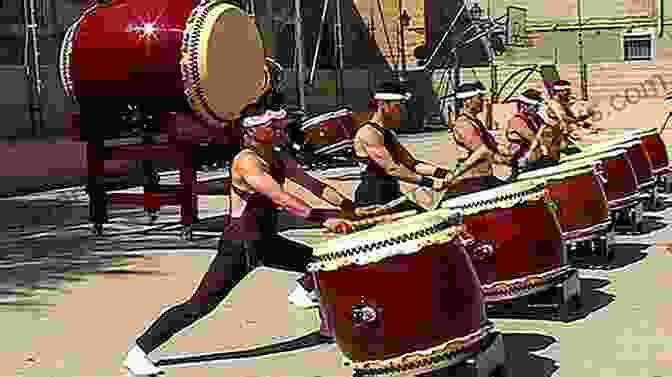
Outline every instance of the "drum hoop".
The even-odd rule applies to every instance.
[[[335,111],[317,115],[312,117],[308,119],[302,123],[301,128],[303,130],[320,122],[320,121],[332,119],[344,116],[352,115],[352,111],[349,109],[343,109]]]
[[[223,0],[214,0],[210,1],[204,1],[194,8],[186,21],[182,41],[180,65],[183,86],[185,95],[192,106],[203,111],[194,111],[198,116],[207,123],[217,126],[229,121],[220,117],[210,106],[206,100],[206,96],[202,88],[198,86],[201,80],[198,64],[199,53],[198,49],[200,41],[200,31],[204,26],[213,10],[220,7],[227,10],[233,10],[244,16],[246,13],[241,9]]]
[[[504,188],[513,186],[511,184],[458,197],[448,200],[441,205],[442,210],[446,209],[463,211],[465,215],[473,215],[485,211],[501,208],[509,208],[531,201],[541,200],[545,197],[546,179],[542,178],[534,178],[519,182],[530,186],[525,189],[517,192],[499,193],[493,197],[488,199],[478,199],[494,192],[500,191]],[[463,203],[458,205],[452,203]]]
[[[552,179],[562,179],[562,178],[578,176],[593,170],[593,163],[588,161],[581,161],[580,163],[568,162],[568,163],[557,166],[546,168],[524,173],[519,176],[519,181],[539,178]]]
[[[79,103],[74,92],[74,83],[72,79],[72,75],[71,66],[74,38],[79,31],[79,26],[84,18],[88,16],[97,9],[97,5],[93,4],[89,8],[85,9],[82,13],[67,29],[59,51],[59,73],[61,84],[66,95],[71,98],[74,103]]]
[[[620,146],[613,146],[613,148],[609,148],[605,150],[595,150],[583,152],[579,154],[567,156],[563,159],[561,159],[561,163],[578,163],[589,160],[610,159],[616,157],[625,155],[627,151]]]
[[[392,358],[384,360],[369,360],[358,362],[352,361],[343,356],[345,364],[351,366],[356,370],[366,370],[375,369],[378,375],[385,375],[396,376],[399,370],[410,371],[414,371],[430,367],[437,368],[443,368],[453,364],[458,360],[453,360],[454,356],[471,346],[481,341],[497,331],[493,322],[488,322],[477,330],[463,337],[455,338],[438,345],[425,350],[416,351]]]
[[[377,239],[381,237],[364,237],[373,233],[370,229],[326,241],[314,248],[315,251],[320,251],[320,255],[313,255],[307,271],[333,271],[351,265],[365,265],[378,262],[391,256],[415,254],[427,246],[443,244],[450,242],[463,231],[463,217],[460,211],[443,211],[441,215],[437,213],[425,213],[401,220],[403,225],[412,219],[421,221],[428,217],[432,220],[432,225],[423,225],[416,230],[412,231],[398,223],[402,230],[394,233],[390,236],[388,232],[385,239]]]

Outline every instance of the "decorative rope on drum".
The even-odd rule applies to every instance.
[[[222,114],[212,107],[212,103],[218,103],[219,98],[211,98],[211,88],[224,85],[227,90],[234,91],[245,98],[241,100],[240,111],[245,105],[254,103],[267,87],[267,74],[265,73],[263,51],[261,47],[256,51],[250,47],[251,44],[262,45],[254,20],[241,10],[223,0],[202,1],[192,12],[187,20],[182,42],[180,65],[185,94],[191,107],[207,123],[218,126],[237,117],[234,113]],[[250,65],[250,69],[259,68],[258,79],[252,92],[240,92],[242,88],[237,87],[229,82],[221,82],[208,76],[213,75],[219,67],[208,67],[208,44],[217,45],[214,36],[222,37],[222,26],[235,21],[239,29],[232,27],[225,30],[229,33],[242,33],[239,47],[243,50],[230,52],[240,54],[244,52],[243,56],[237,56],[236,59],[243,59],[245,64]],[[224,15],[233,16],[224,21],[220,20]],[[254,59],[258,53],[260,54],[259,59]],[[251,36],[255,41],[247,40]],[[231,72],[219,72],[227,75]],[[242,20],[246,25],[239,25]],[[210,89],[206,88],[206,80]],[[227,58],[234,59],[233,55]]]
[[[559,268],[539,274],[531,275],[516,279],[505,281],[500,281],[482,286],[486,302],[494,302],[511,300],[516,298],[533,294],[539,291],[543,291],[548,287],[558,284],[566,280],[568,276],[576,270],[568,264]]]
[[[66,96],[70,97],[76,104],[77,100],[74,91],[74,87],[73,83],[71,66],[72,62],[73,42],[75,35],[79,30],[79,26],[82,20],[96,10],[96,5],[93,5],[85,10],[80,16],[66,31],[59,53],[59,72],[61,83],[65,92]]]
[[[464,212],[464,215],[472,215],[485,211],[500,208],[510,208],[531,201],[546,199],[545,189],[546,181],[541,179],[512,183],[495,188],[461,196],[445,201],[441,206],[441,211],[445,209],[450,210],[459,210]]]
[[[343,357],[344,364],[353,367],[359,376],[383,376],[388,377],[414,375],[427,372],[457,364],[469,355],[467,351],[469,347],[473,346],[495,332],[494,324],[489,323],[475,332],[460,338],[456,338],[431,348],[402,355],[402,356],[384,360],[369,360],[362,362],[353,362]]]
[[[352,234],[345,235],[323,242],[314,249],[313,261],[308,265],[308,271],[334,271],[350,265],[365,265],[378,262],[386,258],[397,255],[407,255],[417,253],[425,247],[450,242],[463,231],[463,215],[455,210],[439,215],[435,212],[424,213],[416,216],[407,217],[383,227],[376,227]]]

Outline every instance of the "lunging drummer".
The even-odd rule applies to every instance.
[[[510,151],[503,145],[499,145],[493,136],[478,117],[484,110],[484,97],[485,88],[481,82],[465,83],[459,86],[456,91],[456,99],[463,101],[463,110],[455,119],[453,131],[453,135],[459,154],[458,161],[459,165],[454,175],[463,177],[460,182],[455,184],[455,188],[445,197],[451,197],[496,187],[506,183],[495,176],[493,170],[493,164],[499,164],[510,165],[512,160]]]
[[[520,173],[527,171],[558,165],[559,163],[562,138],[562,130],[558,127],[546,124],[542,115],[544,108],[544,100],[540,91],[533,89],[527,89],[523,94],[512,99],[516,103],[517,111],[509,121],[506,131],[506,137],[510,144],[514,167]]]
[[[573,99],[571,85],[567,80],[557,80],[553,86],[553,95],[545,111],[546,123],[552,123],[561,129],[563,134],[562,147],[562,151],[570,154],[580,152],[576,146],[575,142],[582,140],[587,132],[583,130],[589,124],[585,121],[595,114],[594,108],[588,107],[586,113],[580,116],[576,115],[572,109]]]
[[[401,197],[400,180],[438,191],[443,190],[453,178],[448,170],[430,162],[417,160],[399,141],[393,129],[399,125],[401,104],[411,97],[398,82],[384,82],[377,89],[373,97],[375,104],[375,111],[369,120],[358,129],[353,142],[354,158],[364,165],[361,176],[361,182],[355,192],[355,206],[359,207],[384,204]]]
[[[186,301],[167,310],[137,340],[135,346],[128,354],[124,365],[136,375],[151,375],[161,372],[147,357],[150,353],[177,333],[213,311],[235,286],[254,268],[263,263],[299,272],[305,272],[313,249],[282,237],[276,232],[278,209],[283,208],[293,215],[301,217],[310,222],[321,224],[330,231],[340,233],[352,231],[351,222],[335,216],[349,217],[353,211],[353,202],[330,186],[306,174],[297,162],[276,147],[285,144],[287,137],[286,111],[256,111],[252,105],[248,110],[252,113],[243,119],[243,150],[236,155],[231,165],[230,211],[226,218],[226,224],[218,246],[218,251],[207,272],[191,297]],[[312,208],[301,199],[283,188],[284,178],[289,178],[319,197],[342,210],[339,215],[338,210],[326,211]]]

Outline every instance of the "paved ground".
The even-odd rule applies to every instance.
[[[194,242],[178,240],[177,207],[163,207],[158,223],[149,225],[140,209],[113,208],[105,238],[92,238],[87,227],[87,199],[81,188],[74,188],[0,200],[0,226],[10,229],[0,235],[0,332],[7,341],[0,342],[0,376],[124,376],[120,365],[131,342],[164,309],[189,297],[213,254],[220,225],[218,220],[227,208],[225,196],[199,197],[199,209],[206,220],[198,227]],[[646,215],[651,229],[646,235],[617,237],[616,259],[607,266],[590,259],[575,260],[581,271],[585,308],[571,323],[564,323],[545,313],[532,313],[528,319],[511,314],[493,320],[504,334],[508,357],[515,376],[537,376],[672,377],[672,320],[672,296],[666,293],[672,286],[672,254],[665,249],[672,241],[672,198],[666,199],[667,210]],[[316,311],[293,308],[286,300],[296,276],[287,272],[260,268],[248,276],[212,315],[178,335],[152,357],[165,361],[200,355],[200,360],[166,366],[167,376],[350,377],[351,371],[340,364],[339,354],[334,345],[321,345],[298,352],[232,359],[230,352],[244,350],[311,334],[319,325]],[[419,158],[450,161],[450,140],[446,133],[407,136],[406,141]],[[319,239],[316,229],[286,230],[286,236],[309,243]],[[345,192],[351,194],[354,180],[329,180]],[[329,171],[317,175],[337,176],[347,171]],[[324,206],[324,202],[306,195],[308,201]],[[264,348],[252,354],[264,354]]]

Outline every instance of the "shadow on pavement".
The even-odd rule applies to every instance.
[[[528,319],[570,322],[585,318],[592,313],[597,311],[605,307],[615,300],[615,296],[598,290],[610,284],[609,280],[590,278],[580,278],[581,290],[581,306],[570,311],[567,317],[563,318],[560,310],[557,306],[558,301],[555,291],[551,290],[510,303],[502,303],[488,306],[488,317],[492,318],[509,319]],[[530,306],[526,305],[528,302]]]
[[[275,354],[300,350],[326,344],[332,344],[333,340],[324,337],[319,334],[319,330],[301,337],[287,341],[268,345],[247,350],[236,351],[220,353],[204,354],[174,358],[165,358],[156,362],[157,366],[164,366],[186,364],[201,363],[226,360],[241,359],[251,358]]]
[[[615,243],[611,245],[613,256],[610,260],[600,256],[586,252],[580,252],[570,256],[570,262],[575,267],[583,269],[591,269],[610,270],[622,268],[640,261],[647,257],[647,253],[641,252],[652,246],[651,244],[639,243]]]
[[[505,347],[507,364],[511,376],[522,376],[551,377],[559,368],[554,360],[549,358],[538,356],[531,353],[544,350],[556,342],[555,338],[549,336],[538,334],[506,333],[503,335]]]

